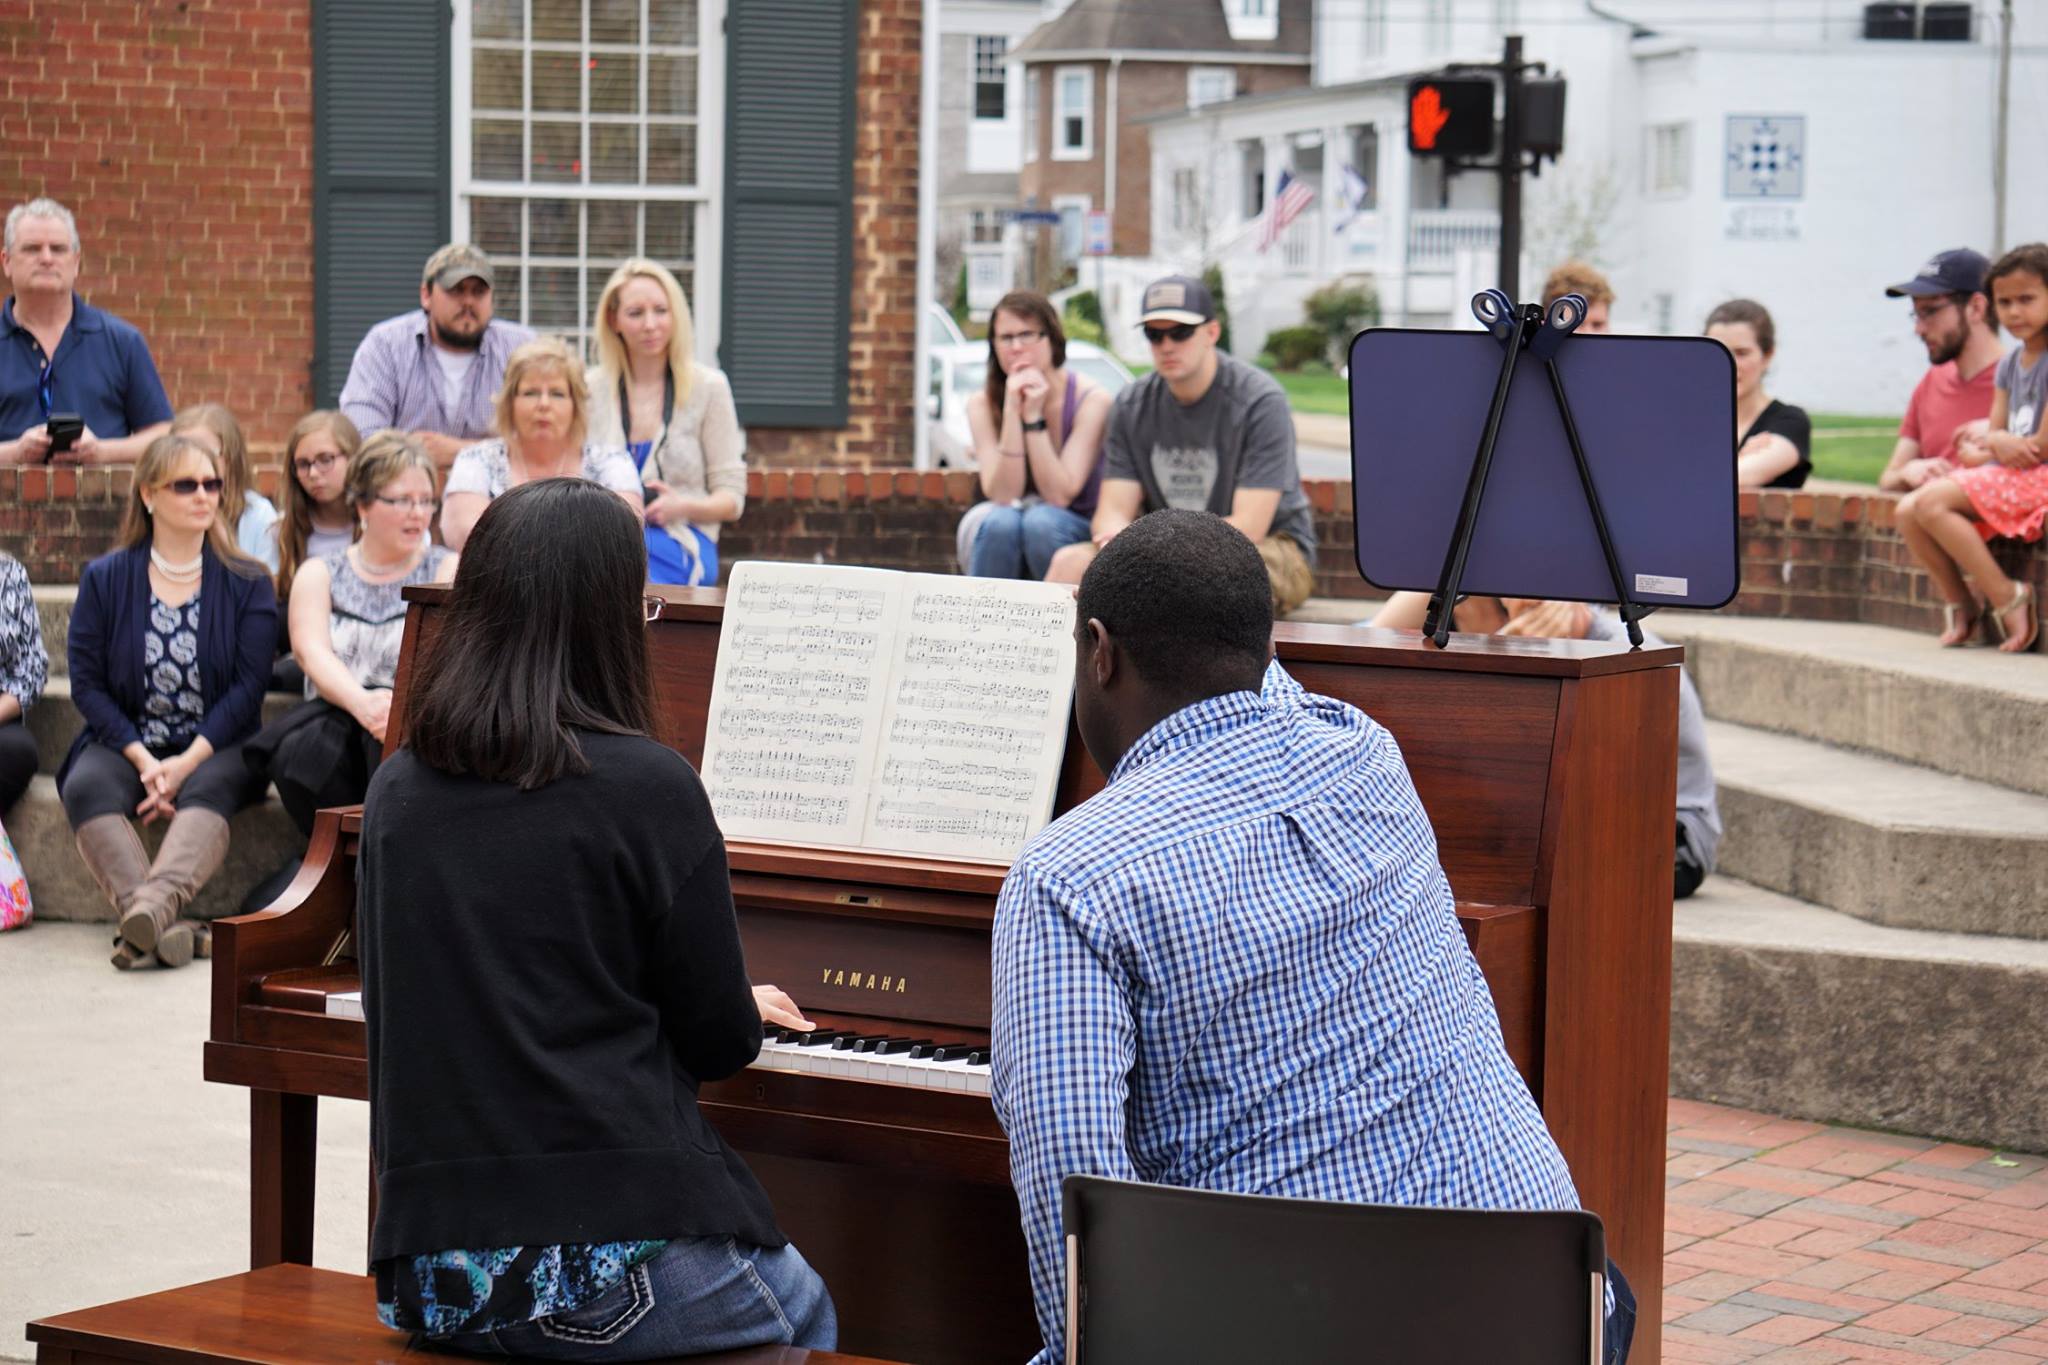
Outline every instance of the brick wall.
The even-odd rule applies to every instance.
[[[1741,494],[1741,592],[1726,611],[1746,615],[1869,622],[1931,633],[1941,625],[1939,600],[1892,527],[1893,494],[1826,489]],[[898,469],[772,468],[750,472],[747,513],[721,537],[722,559],[728,564],[750,558],[859,564],[934,572],[955,571],[954,531],[961,514],[979,498],[973,473]],[[21,558],[35,583],[74,582],[82,565],[111,546],[129,484],[127,468],[83,470],[0,470],[0,545]],[[1333,480],[1307,483],[1320,541],[1316,596],[1345,598],[1377,596],[1357,575],[1350,484]],[[1993,547],[2005,570],[2048,598],[2048,542],[2027,545],[1999,540]],[[259,483],[275,497],[280,473],[274,466],[259,471]]]
[[[313,307],[309,5],[300,0],[17,0],[0,7],[0,189],[9,204],[43,193],[73,209],[83,241],[79,293],[144,330],[174,405],[219,399],[241,416],[258,444],[277,443],[308,405]]]
[[[849,410],[848,426],[835,430],[749,430],[749,462],[771,466],[840,466],[909,465],[914,453],[919,368],[915,351],[917,280],[921,5],[918,0],[863,0],[860,19],[854,174]]]

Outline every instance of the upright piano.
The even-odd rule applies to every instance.
[[[1641,1303],[1633,1360],[1655,1363],[1659,1346],[1679,649],[1461,636],[1442,652],[1405,633],[1282,623],[1274,630],[1277,656],[1305,688],[1357,704],[1396,736],[1432,821],[1463,929],[1491,986],[1506,1042]],[[1003,867],[734,841],[727,852],[750,975],[788,989],[813,1020],[847,1036],[950,1044],[945,1057],[773,1041],[753,1068],[702,1088],[703,1109],[763,1180],[783,1226],[833,1290],[845,1350],[914,1362],[1024,1360],[1038,1344],[1005,1137],[988,1099],[985,1061],[991,1017],[990,930]],[[302,873],[270,909],[217,923],[207,1079],[251,1088],[251,1265],[311,1261],[316,1096],[368,1098],[364,1024],[329,1010],[330,998],[359,989],[352,935],[360,809],[321,812]],[[662,741],[700,763],[724,602],[720,590],[670,588],[650,643]],[[406,692],[447,589],[413,587],[397,686]],[[1071,730],[1055,811],[1080,805],[1103,781]]]

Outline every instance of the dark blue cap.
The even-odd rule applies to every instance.
[[[1923,296],[1976,293],[1984,291],[1985,278],[1990,263],[1983,254],[1967,248],[1960,248],[1939,253],[1925,263],[1912,280],[1886,288],[1887,297]]]

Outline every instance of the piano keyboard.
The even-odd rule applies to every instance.
[[[991,1093],[991,1070],[987,1052],[964,1044],[943,1044],[924,1039],[856,1034],[848,1031],[822,1031],[812,1034],[770,1028],[753,1067],[983,1095]]]
[[[990,1094],[991,1070],[986,1051],[963,1044],[938,1043],[931,1040],[826,1030],[811,1034],[769,1027],[753,1067],[973,1094]],[[364,1016],[361,990],[329,993],[325,1010],[330,1015],[361,1020]]]

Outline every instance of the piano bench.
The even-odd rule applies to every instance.
[[[282,1263],[247,1273],[33,1321],[26,1327],[41,1365],[98,1365],[102,1362],[147,1362],[151,1365],[201,1365],[206,1362],[235,1362],[239,1365],[298,1365],[302,1362],[389,1362],[404,1357],[457,1362],[465,1357],[409,1350],[407,1335],[382,1328],[376,1318],[371,1278]],[[764,1347],[687,1358],[696,1365],[890,1365],[863,1357],[785,1347]]]

